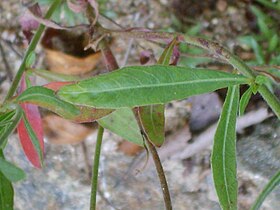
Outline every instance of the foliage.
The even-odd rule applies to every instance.
[[[190,36],[199,33],[200,25],[196,26],[187,34],[183,34],[149,31],[141,29],[109,30],[103,27],[98,21],[99,11],[97,7],[97,2],[93,0],[85,0],[77,1],[74,6],[72,1],[54,1],[37,1],[42,4],[51,5],[44,18],[38,14],[32,13],[35,19],[41,23],[30,43],[18,72],[4,101],[0,106],[0,165],[0,203],[1,209],[13,209],[13,190],[11,182],[17,181],[24,178],[23,171],[5,159],[3,153],[10,134],[17,128],[24,152],[32,164],[36,167],[42,167],[44,154],[43,136],[39,111],[37,106],[47,109],[67,119],[77,122],[90,122],[97,121],[100,126],[94,164],[94,177],[92,185],[91,209],[95,209],[99,157],[102,139],[103,127],[116,133],[127,140],[149,149],[155,161],[163,191],[166,209],[171,209],[171,203],[166,181],[155,147],[164,144],[164,105],[173,100],[180,100],[191,96],[214,91],[223,88],[227,88],[228,92],[216,131],[212,156],[212,169],[215,186],[221,207],[225,209],[237,209],[237,195],[238,187],[236,173],[236,134],[235,130],[238,104],[241,115],[244,111],[252,94],[259,92],[278,117],[280,117],[280,102],[273,93],[268,89],[266,75],[261,76],[236,56],[218,44],[209,40]],[[91,36],[89,47],[100,49],[104,54],[108,69],[108,73],[82,80],[78,78],[55,74],[31,68],[36,58],[34,51],[45,26],[70,30],[74,27],[61,26],[60,15],[62,11],[66,12],[70,25],[75,23],[76,15],[84,17],[83,11],[91,24],[82,25]],[[119,69],[113,55],[107,45],[106,36],[142,39],[155,42],[162,41],[166,46],[156,65],[144,66],[130,66]],[[256,64],[279,64],[279,56],[274,52],[280,49],[279,34],[266,24],[273,24],[271,20],[256,7],[252,7],[252,11],[257,15],[260,35],[240,37],[240,42],[252,48],[256,56]],[[241,74],[221,72],[217,70],[194,68],[205,59],[190,63],[189,60],[179,63],[182,66],[176,66],[179,55],[178,49],[186,53],[196,54],[206,50],[222,59],[233,66]],[[279,182],[279,174],[276,174],[256,202],[254,209],[260,206],[265,197]],[[30,74],[45,77],[56,81],[43,86],[33,86],[29,79]],[[249,85],[248,89],[239,101],[239,84]],[[53,23],[50,18],[58,6],[57,19],[60,23]],[[268,47],[265,51],[260,42],[266,42]],[[189,44],[200,48],[188,49]],[[105,10],[106,4],[102,2],[101,7]],[[34,9],[33,3],[28,10]],[[15,93],[20,85],[20,92]],[[270,56],[269,63],[266,58]],[[27,70],[28,76],[24,75]]]

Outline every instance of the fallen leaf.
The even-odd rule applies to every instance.
[[[58,30],[50,28],[46,30],[41,42],[46,54],[46,62],[50,70],[54,72],[69,75],[79,75],[84,74],[91,71],[98,65],[101,60],[101,52],[95,52],[91,49],[85,51],[84,48],[88,42],[86,34],[84,31],[72,31]]]
[[[56,115],[48,115],[43,118],[43,123],[44,131],[48,139],[48,141],[54,144],[75,144],[79,143],[84,140],[87,136],[93,132],[93,128],[88,127],[82,124],[74,123],[70,121],[64,119]]]

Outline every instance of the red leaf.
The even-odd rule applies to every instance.
[[[24,152],[29,161],[37,168],[41,168],[40,158],[38,154],[35,149],[24,124],[24,120],[21,120],[17,128],[20,141]],[[44,151],[43,132],[42,122],[41,119],[39,111],[37,106],[31,104],[30,104],[25,103],[20,105],[23,109],[27,118],[35,133],[39,141],[40,145],[42,151]]]
[[[30,138],[24,123],[23,118],[19,123],[19,124],[17,129],[20,141],[24,152],[29,161],[37,168],[41,168],[41,164],[39,154],[37,153],[35,148]],[[21,106],[24,111],[25,115],[36,135],[40,145],[41,151],[44,151],[43,133],[43,129],[41,117],[37,106],[32,104],[22,103]],[[19,92],[21,93],[22,91],[26,89],[25,76],[23,75],[21,83]]]

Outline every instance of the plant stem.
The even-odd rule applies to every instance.
[[[16,91],[22,76],[26,68],[26,61],[30,53],[35,50],[36,47],[45,28],[45,26],[41,24],[40,25],[37,30],[30,43],[29,46],[26,51],[22,62],[15,77],[9,90],[5,98],[5,102],[6,101],[12,97]],[[61,0],[54,0],[52,4],[48,10],[45,16],[46,19],[48,19],[51,17],[55,10],[61,2]]]
[[[165,209],[168,210],[172,210],[172,204],[169,190],[167,182],[163,168],[159,157],[156,149],[154,145],[145,137],[146,141],[145,141],[147,144],[154,161],[159,179],[160,181],[161,186],[164,199],[165,205]]]
[[[97,193],[98,177],[99,164],[101,149],[102,141],[104,130],[104,128],[103,127],[99,125],[98,127],[98,131],[96,145],[95,150],[93,167],[92,172],[91,192],[90,206],[90,210],[96,210],[96,197]]]
[[[279,120],[280,118],[280,102],[278,98],[264,85],[261,85],[258,89],[258,91],[262,96],[274,112],[277,116]]]

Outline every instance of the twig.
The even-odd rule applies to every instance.
[[[92,172],[92,176],[91,191],[90,208],[90,210],[96,210],[96,199],[98,183],[98,176],[99,164],[101,149],[103,135],[104,129],[103,127],[99,125],[97,137],[95,150],[93,167]]]
[[[13,78],[13,76],[12,71],[8,62],[6,58],[6,56],[2,45],[0,41],[0,50],[2,57],[5,67],[7,74],[8,77],[11,82]]]

